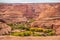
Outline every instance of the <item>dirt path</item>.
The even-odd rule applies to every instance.
[[[60,36],[53,36],[41,37],[20,37],[8,36],[0,36],[0,40],[60,40]]]

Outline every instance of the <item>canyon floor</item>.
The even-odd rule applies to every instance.
[[[40,37],[31,37],[33,36],[27,37],[22,37],[10,36],[0,36],[0,40],[60,40],[60,36],[50,36],[42,37],[44,36]]]

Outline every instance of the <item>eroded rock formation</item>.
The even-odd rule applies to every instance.
[[[4,23],[0,22],[0,35],[10,34],[11,31],[11,27],[9,26]]]
[[[0,4],[0,19],[4,20],[6,23],[13,23],[22,22],[23,21],[24,22],[31,18],[37,20],[35,22],[31,23],[31,27],[42,27],[43,25],[50,26],[53,24],[54,25],[59,25],[60,25],[60,4],[58,3],[54,3],[56,4]],[[53,26],[53,27],[54,27],[55,26]],[[56,26],[56,27],[57,27],[58,26]]]

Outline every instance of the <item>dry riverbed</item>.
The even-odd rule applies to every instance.
[[[10,36],[0,36],[0,40],[60,40],[60,36],[50,36],[42,37],[44,36],[40,37],[31,37],[33,36],[27,37],[22,37]]]

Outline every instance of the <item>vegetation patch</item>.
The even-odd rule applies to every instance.
[[[31,23],[23,23],[21,24],[9,24],[7,25],[11,26],[12,30],[16,30],[17,29],[21,31],[19,32],[11,32],[11,34],[9,35],[16,36],[51,36],[55,35],[55,30],[51,29],[38,28],[33,28],[35,27],[32,28],[28,25]],[[23,31],[22,32],[22,30],[23,30]]]

